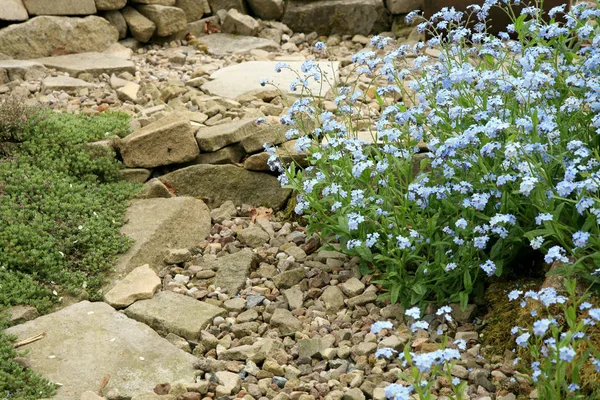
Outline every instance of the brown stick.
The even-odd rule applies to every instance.
[[[100,384],[100,386],[98,391],[98,395],[102,397],[104,388],[106,387],[112,375],[108,374],[106,375],[105,375]]]
[[[14,349],[15,348],[21,347],[34,342],[40,340],[45,337],[45,333],[43,332],[36,335],[34,336],[15,343],[14,345]]]

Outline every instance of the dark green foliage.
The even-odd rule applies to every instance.
[[[13,360],[20,354],[13,348],[14,338],[9,336],[3,330],[8,326],[6,321],[0,314],[0,399],[35,400],[52,396],[55,391],[54,385],[37,375],[32,371],[23,367]]]

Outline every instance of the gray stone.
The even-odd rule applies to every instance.
[[[190,251],[186,248],[181,249],[167,249],[164,261],[167,264],[181,264],[191,260],[192,256]]]
[[[290,311],[281,308],[277,308],[274,312],[270,320],[270,325],[279,330],[280,333],[290,333],[300,331],[302,330],[302,323],[295,317],[294,317]]]
[[[306,339],[302,339],[297,342],[298,354],[299,357],[305,357],[312,358],[319,357],[321,352],[334,344],[330,341],[326,340],[322,338],[308,338]]]
[[[18,324],[26,322],[38,318],[39,314],[36,308],[31,306],[25,305],[18,305],[16,306],[12,306],[5,310],[8,314],[8,320],[13,324]]]
[[[144,5],[150,4],[154,4],[168,6],[174,6],[176,2],[176,0],[132,0],[133,3],[138,4],[146,4]]]
[[[117,94],[119,99],[123,101],[137,102],[138,93],[140,89],[140,85],[134,82],[129,82],[122,87],[117,89]]]
[[[256,224],[253,224],[246,228],[240,231],[237,236],[239,241],[243,244],[252,248],[258,248],[262,246],[269,241],[270,237],[265,231]]]
[[[164,291],[156,294],[152,299],[137,301],[125,310],[125,314],[131,318],[144,323],[148,325],[158,332],[164,335],[172,333],[190,340],[196,340],[200,337],[200,333],[215,317],[226,315],[227,311],[223,309],[204,302],[197,301],[191,297],[179,294],[169,291]]]
[[[52,1],[46,0],[22,0],[30,16],[31,15],[88,15],[95,14],[97,10],[95,4],[95,0],[56,0]]]
[[[104,73],[109,74],[120,74],[124,72],[135,73],[136,70],[135,65],[132,61],[102,53],[90,52],[92,53],[71,54],[60,56],[37,59],[36,61],[45,65],[46,67],[55,69],[59,71],[66,72],[73,76],[77,76],[83,73],[91,74],[94,76],[99,76]],[[111,25],[110,29],[115,30]]]
[[[291,192],[290,190],[281,188],[277,179],[273,175],[249,171],[233,165],[195,165],[175,171],[160,177],[161,181],[171,186],[177,195],[191,196],[205,199],[209,207],[218,207],[229,199],[236,205],[249,204],[268,207],[278,210],[283,208]]]
[[[254,15],[264,20],[278,20],[283,16],[285,5],[283,0],[247,0],[248,4]]]
[[[263,150],[265,142],[271,145],[278,145],[286,141],[285,134],[285,128],[283,125],[271,124],[260,124],[261,129],[257,129],[253,134],[244,138],[241,143],[245,152],[249,154],[255,153]]]
[[[235,9],[240,12],[247,13],[247,11],[244,0],[209,0],[210,8],[215,15],[219,10],[223,10],[227,11],[231,9]]]
[[[127,30],[128,28],[127,23],[121,12],[117,11],[107,11],[102,14],[104,18],[110,22],[112,26],[116,28],[119,34],[119,39],[124,39],[127,35]]]
[[[211,218],[213,222],[217,223],[221,223],[225,220],[229,220],[234,218],[237,214],[237,210],[235,204],[230,201],[226,201],[219,207],[211,210]]]
[[[292,162],[299,166],[304,167],[308,166],[307,153],[298,153],[295,148],[296,139],[291,141],[285,142],[278,146],[275,152],[275,154],[280,162],[285,166],[289,166]],[[253,171],[270,171],[271,169],[268,163],[270,156],[266,151],[249,156],[244,162],[244,168]]]
[[[144,43],[149,41],[154,34],[156,30],[156,25],[150,20],[136,10],[132,7],[125,7],[121,12],[134,38],[140,42]]]
[[[478,333],[474,331],[463,331],[461,332],[456,332],[455,339],[456,340],[457,340],[461,339],[467,341],[465,342],[474,341],[478,341],[479,337]]]
[[[93,84],[80,79],[73,78],[66,76],[57,76],[55,77],[49,77],[45,78],[42,82],[42,92],[46,93],[54,91],[74,91],[85,88],[91,88],[97,86]]]
[[[243,311],[246,305],[246,301],[243,299],[238,297],[234,297],[234,298],[227,300],[223,303],[223,307],[228,311],[233,312],[239,312]]]
[[[97,10],[98,10],[110,11],[119,10],[126,6],[127,2],[127,0],[95,0]]]
[[[317,2],[307,2],[300,0],[290,0],[287,4],[282,22],[288,26],[292,31],[309,33],[314,31],[321,35],[342,34],[358,34],[367,35],[371,33],[378,33],[389,30],[391,25],[391,19],[381,0],[325,0]]]
[[[341,286],[342,291],[349,297],[353,297],[358,295],[362,293],[365,289],[365,285],[361,281],[354,277],[352,277],[343,283]]]
[[[118,274],[126,274],[134,268],[144,264],[149,264],[152,269],[159,270],[163,264],[163,251],[167,248],[192,248],[198,245],[210,234],[211,223],[208,207],[200,200],[187,197],[178,197],[176,198],[163,198],[136,200],[132,202],[125,215],[126,224],[121,228],[121,232],[135,241],[129,250],[118,258],[116,269]]]
[[[26,9],[23,4],[22,0],[5,0],[0,3],[0,20],[7,21],[26,21],[28,18],[28,13]]]
[[[194,357],[176,348],[147,326],[130,319],[103,302],[92,303],[85,301],[65,308],[60,311],[8,329],[7,333],[16,335],[21,340],[45,332],[45,338],[23,347],[28,351],[26,356],[32,365],[32,369],[41,374],[52,382],[61,382],[54,399],[65,400],[78,399],[85,391],[98,387],[101,377],[109,373],[111,377],[105,391],[117,390],[122,397],[129,398],[143,391],[152,391],[157,382],[170,382],[180,379],[193,381],[195,374],[193,367]]]
[[[230,9],[227,13],[225,19],[223,23],[223,31],[230,34],[248,36],[254,36],[258,33],[259,25],[255,19],[248,15],[243,14],[238,11],[234,9]]]
[[[256,261],[254,253],[249,249],[244,249],[236,253],[226,255],[218,258],[213,263],[217,266],[217,270],[215,280],[215,286],[220,287],[227,290],[227,293],[231,296],[237,295],[242,288],[245,287],[247,277],[249,277],[250,271],[255,265]]]
[[[187,22],[190,23],[202,19],[204,14],[210,14],[211,10],[207,0],[176,0],[175,6],[183,10],[185,14]]]
[[[216,380],[219,385],[216,390],[218,397],[234,394],[240,391],[241,387],[242,380],[240,376],[232,372],[226,371],[220,371],[215,373]]]
[[[149,181],[145,183],[140,191],[135,197],[141,199],[166,198],[170,198],[175,197],[163,183],[157,178],[154,178]]]
[[[299,267],[282,272],[274,277],[273,278],[273,282],[278,289],[285,289],[290,288],[299,283],[305,276],[305,272],[303,267]]]
[[[352,388],[347,391],[343,394],[342,400],[365,400],[366,398],[364,394],[360,388]]]
[[[345,297],[341,290],[336,286],[328,286],[323,292],[320,298],[323,302],[327,310],[338,311],[344,307],[344,301]]]
[[[104,299],[107,303],[117,309],[127,307],[136,301],[140,300],[151,299],[154,294],[161,286],[161,280],[153,270],[147,264],[134,269],[123,280],[119,281],[110,291],[105,294]]]
[[[346,305],[349,307],[354,307],[360,305],[364,305],[370,303],[375,302],[377,298],[377,290],[375,286],[371,286],[366,289],[363,293],[352,298],[346,299]]]
[[[125,165],[129,167],[141,167],[148,168],[185,162],[193,160],[199,153],[197,145],[190,122],[177,113],[173,113],[130,134],[122,140],[121,153]]]
[[[255,149],[259,140],[263,138],[269,138],[280,135],[283,136],[282,126],[277,124],[259,124],[252,118],[233,122],[206,128],[202,128],[197,131],[196,136],[200,150],[204,152],[213,152],[235,143],[242,142],[242,146],[250,150]],[[246,145],[243,144],[246,140]]]
[[[9,80],[11,81],[19,79],[24,81],[41,79],[48,74],[47,70],[43,64],[34,61],[18,60],[0,60],[0,69],[6,71]]]
[[[285,300],[288,304],[290,310],[293,310],[301,308],[303,304],[303,298],[304,296],[302,291],[294,287],[283,291],[283,295]]]
[[[395,14],[406,14],[411,12],[415,10],[423,10],[423,0],[385,0],[385,4],[390,13]]]
[[[161,37],[165,37],[186,29],[187,23],[185,13],[179,8],[160,5],[144,5],[137,8],[140,13],[153,22],[156,26],[155,34]]]
[[[252,50],[257,49],[268,51],[276,51],[280,49],[279,44],[269,39],[252,37],[250,36],[239,36],[223,33],[216,33],[207,36],[203,36],[200,40],[203,44],[207,46],[209,53],[218,55],[222,54],[239,53],[248,53]]]
[[[216,71],[209,77],[213,80],[203,85],[202,89],[211,94],[232,99],[264,88],[260,84],[261,79],[265,78],[284,94],[300,94],[299,88],[295,93],[290,88],[290,83],[298,77],[294,71],[301,71],[302,62],[294,61],[287,62],[289,68],[282,69],[278,74],[275,70],[276,61],[250,61],[231,65]],[[322,82],[317,82],[313,78],[308,79],[308,88],[316,96],[324,96],[331,87],[330,83],[338,79],[338,72],[339,62],[319,61],[315,63],[323,73]]]
[[[204,153],[200,153],[193,162],[195,164],[213,164],[217,165],[226,164],[237,164],[246,154],[242,146],[238,144],[234,144],[223,148],[218,150],[214,152]]]
[[[81,53],[105,50],[118,40],[118,32],[108,21],[101,17],[93,16],[82,18],[40,16],[19,24],[12,25],[0,30],[0,48],[4,54],[16,59],[31,59],[51,56],[57,49],[69,53]]]

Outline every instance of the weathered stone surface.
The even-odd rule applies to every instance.
[[[177,0],[132,0],[132,3],[137,4],[154,4],[167,6],[171,6],[175,5],[176,1]]]
[[[283,128],[279,125],[257,124],[255,119],[251,118],[206,128],[200,128],[196,134],[199,148],[204,152],[213,152],[232,144],[242,142],[242,146],[254,149],[258,146],[257,141],[268,137],[283,135]],[[246,146],[244,146],[243,140],[246,140]]]
[[[262,19],[267,20],[278,20],[283,16],[285,5],[283,0],[247,0],[248,4],[254,15]]]
[[[247,12],[246,6],[244,0],[208,0],[211,9],[213,13],[217,13],[217,11],[222,10],[227,11],[231,9],[235,9],[240,12],[246,14]]]
[[[140,89],[140,85],[134,82],[129,82],[117,90],[117,94],[120,100],[125,101],[136,102],[137,100],[138,93]]]
[[[246,248],[244,250],[218,258],[214,263],[217,267],[217,270],[215,280],[215,286],[225,289],[230,296],[236,296],[242,288],[244,288],[248,277],[252,268],[255,267],[256,261],[255,255],[251,250]]]
[[[307,158],[308,154],[304,152],[302,153],[298,153],[295,148],[295,140],[284,143],[278,146],[275,153],[281,163],[285,166],[289,165],[292,161],[298,165],[304,167],[308,166]],[[268,163],[270,156],[267,152],[260,152],[262,153],[253,154],[244,161],[244,168],[253,171],[270,171],[270,167]]]
[[[121,179],[130,182],[143,183],[147,181],[151,174],[151,170],[140,168],[132,168],[130,169],[126,168],[119,171],[120,173]]]
[[[344,301],[345,297],[341,290],[336,286],[328,286],[323,292],[320,298],[323,302],[327,310],[338,311],[344,307]]]
[[[202,19],[204,14],[210,14],[211,10],[207,0],[176,0],[175,6],[183,10],[185,14],[187,22],[190,23]]]
[[[36,308],[31,306],[23,305],[19,305],[13,306],[5,310],[8,314],[8,321],[14,324],[18,324],[26,322],[38,318],[39,314]]]
[[[151,168],[159,166],[185,162],[193,160],[199,153],[198,146],[194,137],[193,130],[188,120],[183,118],[178,113],[173,113],[132,133],[122,140],[121,153],[125,165],[129,167],[138,167]]]
[[[285,289],[290,288],[299,283],[305,276],[305,271],[303,267],[300,267],[289,270],[280,273],[273,278],[273,282],[278,289]]]
[[[97,10],[103,10],[107,11],[112,10],[118,10],[126,6],[127,2],[127,0],[95,0]]]
[[[230,34],[248,36],[253,36],[258,33],[259,25],[255,19],[248,15],[243,14],[238,11],[234,9],[230,9],[227,13],[224,20],[223,25],[223,31]]]
[[[7,21],[26,21],[28,18],[28,13],[26,9],[23,4],[22,0],[5,0],[0,3],[0,20]]]
[[[45,78],[42,82],[42,92],[46,92],[59,91],[63,90],[66,91],[72,91],[81,89],[86,88],[95,87],[95,85],[80,79],[73,78],[66,76],[57,76],[55,77],[49,77]]]
[[[158,36],[164,37],[186,29],[187,23],[185,13],[180,8],[160,5],[144,5],[137,8],[139,12],[154,23],[157,27],[155,33]]]
[[[119,74],[124,72],[135,73],[135,65],[132,61],[123,59],[123,58],[101,53],[84,53],[80,54],[72,54],[61,56],[36,59],[36,61],[42,63],[47,67],[68,73],[73,76],[77,76],[82,73],[87,73],[97,77],[103,73],[111,74],[112,73]],[[111,25],[110,29],[114,29]]]
[[[95,14],[97,10],[95,4],[95,0],[22,0],[27,10],[30,15],[88,15]]]
[[[240,144],[236,144],[229,146],[225,147],[214,152],[204,153],[199,154],[197,158],[193,162],[193,164],[237,164],[246,154],[243,148]]]
[[[286,129],[284,125],[270,124],[261,124],[257,130],[252,134],[244,138],[241,142],[245,152],[250,154],[263,151],[265,142],[271,145],[278,145],[286,141],[285,134]]]
[[[238,240],[243,244],[252,248],[257,248],[262,246],[269,241],[269,234],[256,224],[253,224],[248,227],[242,230],[238,234]]]
[[[309,33],[314,31],[320,35],[341,34],[360,34],[365,35],[388,31],[391,25],[391,20],[381,0],[327,0],[316,2],[307,2],[300,0],[289,0],[282,22],[289,26],[292,31]]]
[[[207,46],[209,53],[216,54],[243,53],[247,53],[254,49],[258,49],[268,51],[275,51],[280,48],[279,44],[272,40],[261,38],[246,36],[239,36],[222,33],[216,33],[200,38],[201,42]]]
[[[119,39],[124,39],[127,35],[127,23],[121,12],[117,11],[107,11],[101,15],[110,22],[112,26],[116,28],[119,34]]]
[[[218,207],[226,201],[231,200],[237,205],[247,204],[270,207],[276,210],[283,208],[291,192],[289,189],[281,189],[278,179],[271,175],[251,171],[232,165],[213,165],[201,164],[184,168],[162,176],[160,180],[172,187],[177,195],[191,196],[205,199],[211,208]]]
[[[45,332],[45,338],[23,347],[28,351],[26,356],[35,371],[41,374],[52,382],[60,382],[61,384],[54,399],[65,400],[79,399],[82,394],[92,388],[98,389],[100,375],[110,374],[111,378],[105,390],[109,391],[115,389],[124,397],[129,398],[143,391],[152,391],[157,382],[170,382],[182,379],[193,383],[195,372],[193,368],[194,357],[176,348],[147,326],[130,319],[103,302],[92,303],[85,301],[68,307],[58,312],[41,317],[21,325],[9,328],[8,333],[16,335],[21,340]]]
[[[44,65],[38,62],[22,60],[0,60],[0,69],[6,71],[10,81],[19,79],[24,80],[35,80],[40,79],[46,76],[48,72]]]
[[[385,0],[385,4],[390,13],[395,14],[406,14],[411,12],[415,10],[423,10],[423,0]]]
[[[277,308],[274,312],[272,316],[270,321],[270,325],[279,330],[280,333],[290,333],[302,330],[302,324],[290,311],[281,308]]]
[[[140,199],[163,198],[170,198],[175,197],[163,183],[157,178],[153,178],[144,184],[142,188],[136,197]]]
[[[151,299],[154,294],[161,286],[161,280],[148,264],[136,268],[132,271],[122,280],[118,282],[109,292],[105,294],[104,299],[107,303],[115,308],[125,308],[139,300]]]
[[[282,93],[299,94],[299,89],[295,92],[290,91],[290,82],[297,78],[296,71],[301,71],[301,66],[302,62],[286,62],[291,69],[283,69],[278,73],[274,70],[277,62],[273,61],[251,61],[232,65],[215,71],[210,77],[212,81],[208,82],[202,86],[202,89],[214,95],[234,99],[240,96],[262,88],[260,84],[261,79],[266,78],[279,89]],[[319,95],[324,96],[330,88],[329,82],[337,81],[339,62],[316,62],[324,75],[323,82],[316,82],[313,78],[308,79],[309,82],[308,87],[317,97]]]
[[[149,41],[154,34],[156,30],[156,25],[150,20],[133,8],[131,7],[125,7],[121,12],[134,38],[139,41],[144,43]]]
[[[120,256],[116,267],[117,273],[124,275],[140,265],[147,264],[155,271],[162,267],[163,251],[168,248],[194,248],[208,236],[211,225],[210,212],[208,208],[202,201],[188,197],[177,197],[175,198],[161,198],[138,200],[134,200],[125,215],[127,223],[120,229],[122,233],[135,240],[128,252]]]
[[[200,333],[215,317],[226,315],[226,310],[207,303],[201,302],[191,297],[169,291],[158,292],[151,300],[142,300],[135,303],[128,307],[125,311],[126,315],[138,321],[145,323],[160,333],[164,335],[172,333],[190,340],[198,340]]]
[[[41,16],[29,20],[21,24],[14,24],[0,30],[0,48],[4,54],[17,59],[30,59],[50,56],[58,49],[71,53],[80,53],[106,50],[109,46],[118,40],[118,32],[108,21],[101,17],[91,16],[84,18]]]

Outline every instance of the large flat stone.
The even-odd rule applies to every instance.
[[[215,260],[214,263],[217,269],[215,280],[215,286],[226,290],[230,297],[238,295],[240,290],[245,287],[246,281],[250,274],[251,269],[255,266],[256,259],[255,255],[251,250],[247,248],[236,253],[226,255]]]
[[[34,60],[43,64],[49,68],[53,68],[59,71],[66,72],[72,75],[76,76],[82,73],[89,73],[95,76],[99,76],[103,73],[112,74],[119,74],[123,72],[128,72],[134,74],[136,70],[135,65],[132,61],[104,53],[83,53],[79,54],[72,54],[55,57],[42,58]],[[112,30],[115,28],[109,24]]]
[[[23,4],[22,0],[3,0],[0,4],[0,20],[9,21],[24,21],[28,19],[28,14],[26,9]]]
[[[226,315],[228,311],[204,302],[199,301],[191,297],[169,291],[164,291],[156,294],[152,299],[139,301],[128,307],[125,311],[126,315],[134,319],[145,323],[163,335],[170,333],[176,334],[189,340],[198,340],[203,329],[210,324],[215,317]]]
[[[94,0],[23,0],[25,6],[30,15],[88,15],[95,14],[97,10]]]
[[[44,65],[38,62],[23,60],[0,60],[0,69],[7,71],[10,80],[14,80],[18,79],[25,80],[34,80],[42,78],[46,76],[48,72]]]
[[[31,19],[21,24],[14,24],[0,30],[0,46],[1,52],[15,59],[31,59],[51,56],[57,51],[69,53],[100,52],[105,50],[118,40],[119,32],[106,19],[96,16],[90,16],[83,18],[60,17],[54,16],[40,16]]]
[[[242,36],[223,33],[216,33],[201,37],[200,41],[208,47],[209,53],[217,54],[240,53],[245,53],[255,49],[259,49],[267,51],[276,51],[281,47],[272,40],[248,36]]]
[[[161,176],[160,180],[172,188],[177,195],[191,196],[204,199],[211,208],[219,207],[226,201],[230,200],[237,205],[247,204],[255,206],[262,206],[271,207],[276,210],[283,209],[291,193],[290,189],[281,188],[279,182],[275,176],[269,174],[251,171],[232,165],[216,165],[200,164],[177,170],[168,174]]]
[[[269,142],[271,137],[279,136],[284,137],[284,130],[281,125],[269,124],[257,124],[254,118],[251,118],[224,124],[199,129],[196,133],[196,138],[199,147],[202,152],[213,152],[230,145],[241,142],[243,147],[246,141],[248,149],[247,152],[258,151],[255,141],[266,139],[260,145],[260,149],[265,142]],[[251,138],[255,138],[254,142]]]
[[[162,198],[133,200],[125,215],[127,223],[121,228],[121,232],[136,241],[127,252],[120,256],[116,265],[116,271],[118,275],[123,276],[135,268],[148,263],[155,272],[162,268],[163,262],[163,251],[169,248],[192,248],[198,246],[210,233],[211,219],[208,207],[200,200],[189,197],[176,197],[174,198]]]
[[[102,302],[94,303],[84,301],[68,307],[60,311],[8,329],[8,333],[16,335],[21,340],[45,332],[45,338],[20,348],[28,351],[25,357],[29,359],[34,370],[53,382],[61,382],[54,400],[77,400],[84,392],[90,390],[96,392],[103,377],[109,374],[111,378],[104,392],[117,388],[122,397],[130,398],[141,392],[152,391],[156,384],[178,380],[193,382],[195,372],[193,368],[195,357],[177,348],[146,325],[135,321]]]
[[[95,87],[95,85],[80,79],[73,78],[65,76],[57,76],[55,77],[49,77],[45,78],[42,82],[42,92],[62,91],[60,90],[69,91],[78,90],[78,89]]]
[[[302,76],[301,69],[302,62],[286,62],[291,69],[283,69],[278,74],[275,70],[276,61],[250,61],[229,66],[218,70],[209,77],[213,80],[203,85],[202,89],[210,94],[233,99],[263,88],[260,84],[261,79],[266,78],[283,93],[300,94],[300,88],[293,93],[290,89],[290,83],[297,78],[296,71]],[[322,71],[323,82],[317,82],[312,77],[308,78],[308,87],[315,96],[324,96],[331,86],[328,82],[332,82],[337,79],[339,62],[316,62]]]
[[[194,160],[199,153],[198,145],[194,136],[194,131],[188,119],[177,113],[173,113],[134,132],[123,139],[120,148],[124,163],[128,167],[134,167],[151,168],[190,161]]]

